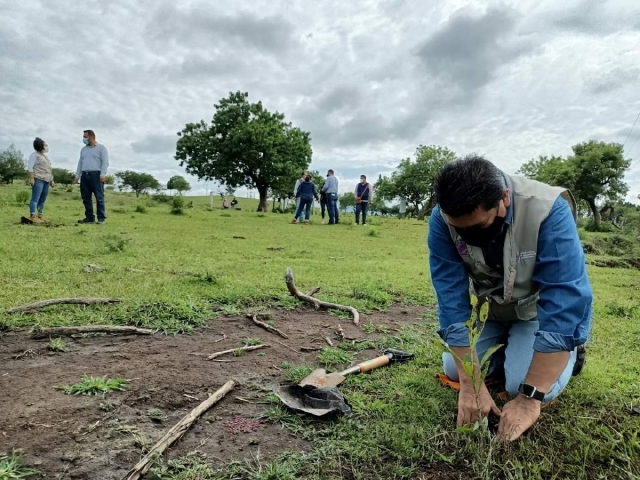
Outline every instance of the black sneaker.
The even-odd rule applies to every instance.
[[[106,220],[104,219],[100,220],[99,219],[97,223],[100,225],[101,225],[105,224]]]
[[[582,371],[586,363],[586,350],[584,345],[581,345],[576,348],[577,353],[577,357],[572,372],[572,376],[578,376]]]
[[[78,223],[81,224],[92,224],[96,222],[94,220],[90,220],[86,218],[84,219],[78,220]]]

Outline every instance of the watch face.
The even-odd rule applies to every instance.
[[[522,383],[524,384],[521,384],[519,389],[520,393],[528,397],[532,397],[536,390],[532,385],[526,384]]]

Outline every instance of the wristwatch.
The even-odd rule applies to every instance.
[[[538,390],[535,386],[525,383],[521,383],[518,389],[519,393],[526,397],[537,400],[543,402],[546,393]]]

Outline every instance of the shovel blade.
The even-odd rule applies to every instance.
[[[325,369],[316,369],[299,383],[300,387],[311,386],[318,388],[328,388],[335,387],[340,384],[345,380],[344,376],[337,373],[327,373]]]

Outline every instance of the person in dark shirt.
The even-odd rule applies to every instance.
[[[300,201],[294,218],[291,222],[293,224],[299,222],[297,221],[302,219],[303,208],[305,212],[305,224],[309,224],[310,211],[314,198],[318,200],[318,194],[315,185],[312,181],[311,175],[306,175],[304,181],[299,186],[296,193],[296,199]]]

